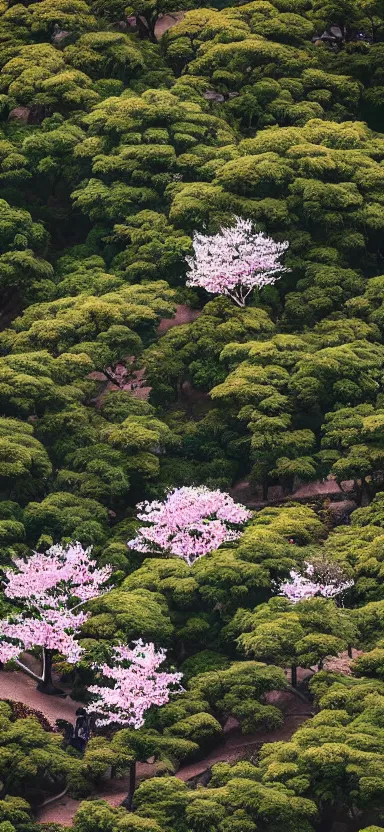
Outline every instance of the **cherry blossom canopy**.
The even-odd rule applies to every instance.
[[[6,584],[4,590],[5,597],[22,603],[23,612],[10,614],[7,619],[0,621],[0,661],[5,662],[18,657],[22,651],[38,646],[48,650],[56,650],[63,654],[69,663],[77,663],[83,650],[73,636],[88,617],[87,613],[76,610],[87,601],[100,595],[106,590],[104,585],[112,573],[109,566],[98,569],[95,562],[90,557],[90,549],[84,550],[78,542],[65,547],[53,546],[45,554],[35,553],[27,560],[19,559],[14,560],[14,568],[5,569]]]
[[[290,580],[280,585],[280,593],[294,603],[319,595],[328,598],[334,598],[353,586],[354,580],[348,580],[344,581],[335,579],[327,583],[323,583],[314,578],[314,568],[310,563],[305,563],[305,574],[303,575],[294,570],[290,571]]]
[[[194,256],[186,258],[189,268],[187,285],[193,287],[202,287],[208,292],[228,295],[238,306],[244,306],[246,298],[255,288],[260,289],[266,285],[273,284],[285,272],[290,271],[280,263],[280,258],[289,246],[288,242],[277,242],[263,233],[253,231],[251,220],[235,217],[235,224],[231,227],[221,228],[219,233],[211,236],[195,233],[193,237]]]
[[[170,492],[165,501],[144,502],[138,505],[138,518],[151,525],[138,528],[138,536],[127,543],[129,547],[145,553],[166,553],[183,558],[190,565],[203,556],[219,547],[222,543],[233,541],[241,534],[239,528],[251,517],[251,513],[240,504],[236,503],[229,495],[218,490],[212,490],[200,485],[200,487],[183,487]]]
[[[98,668],[104,678],[115,681],[114,687],[95,685],[89,687],[88,691],[97,698],[88,707],[88,711],[97,713],[96,725],[101,726],[117,723],[130,726],[137,729],[143,726],[146,711],[153,705],[159,706],[168,702],[171,692],[179,693],[183,691],[180,685],[182,673],[171,673],[157,670],[166,658],[166,651],[162,649],[156,650],[154,644],[139,640],[134,643],[133,649],[123,645],[116,646],[113,655],[113,666],[105,664]]]

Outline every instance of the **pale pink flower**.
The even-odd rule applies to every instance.
[[[278,243],[261,232],[254,233],[251,220],[235,217],[235,224],[231,227],[221,228],[219,233],[211,236],[195,233],[193,239],[194,257],[186,257],[189,269],[187,285],[205,288],[208,292],[228,295],[238,306],[244,306],[246,298],[255,288],[259,289],[266,285],[274,284],[281,274],[290,270],[281,265],[280,258],[289,246],[288,242]]]
[[[335,578],[328,583],[322,583],[312,579],[314,569],[311,564],[305,563],[304,575],[294,570],[290,571],[290,580],[280,584],[279,590],[279,594],[283,595],[294,603],[311,598],[318,595],[328,598],[333,598],[350,588],[354,585],[354,580],[349,580],[343,581],[339,579]]]
[[[102,726],[117,723],[130,726],[136,729],[143,726],[146,711],[153,705],[160,706],[169,701],[170,694],[183,692],[180,683],[183,674],[158,671],[166,656],[166,652],[162,649],[156,650],[153,643],[146,644],[141,640],[137,640],[132,650],[123,644],[115,648],[113,656],[113,667],[105,664],[98,668],[104,678],[114,680],[114,688],[97,685],[90,686],[89,691],[97,698],[88,707],[88,711],[96,713],[98,717],[96,724]]]
[[[241,533],[239,529],[251,516],[250,512],[232,499],[229,495],[218,490],[210,490],[203,486],[198,487],[184,487],[172,490],[164,501],[144,502],[138,505],[138,518],[151,525],[138,528],[138,536],[127,543],[129,547],[145,553],[165,553],[183,558],[190,565],[203,556],[219,547],[222,543],[234,541]]]

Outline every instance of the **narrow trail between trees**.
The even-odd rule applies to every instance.
[[[228,723],[222,743],[201,760],[181,767],[175,776],[185,782],[197,780],[215,764],[224,761],[232,762],[257,751],[263,743],[288,740],[300,725],[311,716],[310,706],[290,692],[277,692],[273,695],[273,703],[281,708],[285,718],[282,727],[273,731],[260,731],[245,735],[240,735],[235,725]],[[75,723],[75,712],[80,704],[68,698],[49,696],[38,692],[34,681],[19,671],[0,671],[0,698],[20,702],[43,713],[52,725],[60,718]],[[57,822],[69,827],[81,802],[65,795],[41,808],[37,817],[38,823]],[[113,807],[118,806],[127,795],[129,788],[129,775],[123,778],[106,781],[100,790],[87,799],[104,799]],[[138,781],[156,775],[156,764],[140,763],[136,766]]]
[[[21,702],[31,708],[41,711],[54,728],[56,719],[65,719],[73,723],[77,720],[75,714],[77,708],[82,706],[82,703],[76,702],[68,697],[67,698],[45,695],[36,690],[36,682],[21,671],[0,671],[0,699],[9,699],[17,702]]]
[[[225,738],[220,746],[216,748],[202,760],[181,767],[175,776],[184,782],[195,781],[205,774],[214,765],[219,762],[233,762],[258,751],[263,743],[289,740],[298,727],[311,716],[310,706],[299,700],[292,694],[283,694],[286,698],[285,706],[289,706],[289,711],[286,715],[283,726],[275,731],[261,731],[242,736],[236,735]],[[66,796],[42,808],[36,817],[39,823],[56,822],[66,826],[71,826],[74,815],[82,802]],[[104,799],[113,807],[119,806],[129,792],[129,776],[106,782],[102,790],[86,799]],[[138,763],[137,768],[137,775],[138,781],[154,776],[156,772],[156,764]]]

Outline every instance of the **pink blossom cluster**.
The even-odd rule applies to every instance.
[[[75,633],[88,616],[83,613],[77,616],[73,616],[73,620],[69,626],[68,615],[65,621],[61,622],[59,616],[55,621],[50,621],[48,616],[43,613],[40,618],[25,618],[18,616],[11,622],[6,620],[0,622],[1,638],[10,638],[10,642],[0,641],[0,660],[4,662],[17,658],[21,652],[37,647],[56,650],[63,654],[69,663],[77,663],[81,657],[82,649],[69,630],[70,629]]]
[[[107,663],[98,668],[105,678],[115,681],[114,688],[97,685],[90,686],[89,691],[97,698],[88,707],[88,711],[96,713],[98,717],[96,724],[102,726],[117,723],[130,726],[136,729],[143,726],[146,711],[153,705],[159,706],[168,702],[171,692],[178,693],[183,692],[180,683],[183,674],[163,672],[157,669],[165,661],[166,651],[162,649],[156,650],[154,644],[137,640],[132,649],[120,644],[114,651],[112,668]]]
[[[233,541],[240,535],[240,531],[234,527],[242,525],[251,517],[251,513],[225,493],[201,486],[199,487],[181,487],[170,492],[164,501],[144,502],[138,505],[138,518],[142,521],[152,524],[138,528],[138,536],[127,543],[129,547],[145,553],[166,553],[183,558],[190,566],[199,558],[216,549],[223,543]]]
[[[6,619],[0,621],[0,660],[4,662],[18,657],[22,651],[30,649],[35,646],[60,651],[70,663],[77,663],[82,651],[74,636],[88,617],[87,613],[74,611],[81,605],[105,591],[104,586],[112,571],[110,567],[96,568],[96,561],[90,560],[90,549],[84,550],[78,542],[65,547],[59,546],[51,547],[46,554],[35,553],[27,560],[17,559],[13,562],[16,569],[5,569],[6,584],[4,590],[6,597],[21,602],[24,608],[23,614],[12,614]]]
[[[34,553],[28,560],[18,559],[14,561],[15,570],[10,568],[5,570],[5,574],[7,581],[5,592],[6,596],[13,599],[24,599],[25,604],[37,606],[59,607],[63,604],[67,605],[70,598],[84,602],[98,596],[100,589],[111,575],[111,568],[107,566],[100,569],[96,568],[96,562],[90,559],[90,549],[85,549],[77,542],[66,547],[59,545],[51,547],[46,554]]]
[[[290,580],[281,584],[279,588],[280,594],[286,597],[294,603],[311,598],[318,595],[328,598],[333,598],[342,593],[353,586],[354,580],[349,580],[343,581],[335,579],[329,583],[322,583],[313,579],[314,568],[310,563],[305,563],[305,573],[303,575],[294,570],[290,571]]]
[[[235,226],[222,228],[219,233],[211,236],[195,233],[193,237],[194,256],[186,258],[189,269],[187,285],[205,288],[208,292],[228,295],[238,306],[244,306],[246,298],[255,288],[259,289],[266,285],[275,283],[282,273],[290,270],[281,265],[280,258],[289,246],[288,242],[278,243],[261,232],[254,233],[251,220],[246,220],[235,216]]]

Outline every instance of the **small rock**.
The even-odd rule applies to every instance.
[[[234,717],[233,716],[229,716],[225,723],[223,727],[223,732],[224,734],[233,733],[234,731],[238,731],[240,724],[238,720]]]
[[[215,101],[220,103],[225,101],[224,95],[217,93],[214,91],[210,90],[206,90],[204,94],[203,94],[205,99],[209,101]]]
[[[64,40],[69,36],[70,32],[66,30],[62,30],[57,22],[54,26],[53,33],[51,40],[52,43],[55,44],[61,43]]]
[[[150,765],[154,764],[155,762],[155,755],[153,755],[148,758],[147,757],[146,763]]]
[[[328,506],[328,510],[331,514],[335,523],[340,524],[346,521],[351,513],[358,507],[357,503],[353,500],[344,500],[340,501],[331,502]]]
[[[339,39],[343,39],[343,34],[340,27],[336,25],[330,27],[330,34]]]
[[[27,124],[30,118],[31,112],[30,108],[23,106],[18,106],[10,112],[8,117],[8,121],[19,120],[23,122]]]

